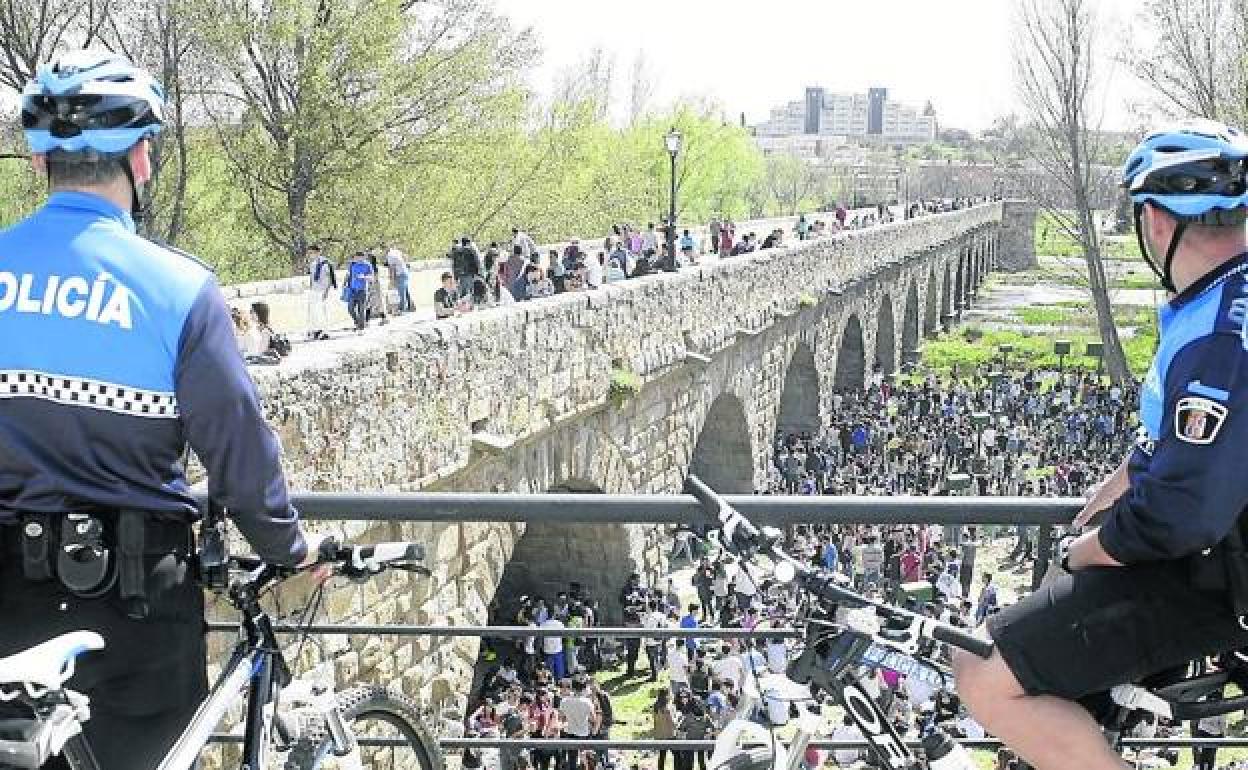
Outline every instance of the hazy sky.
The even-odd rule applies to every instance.
[[[1010,54],[1011,0],[494,0],[499,10],[536,32],[545,53],[531,80],[539,93],[549,93],[550,83],[599,45],[615,58],[616,105],[624,105],[633,62],[642,50],[655,85],[655,103],[664,104],[683,96],[709,96],[720,102],[732,117],[744,111],[750,123],[765,119],[771,106],[802,98],[806,85],[822,85],[837,91],[863,91],[870,86],[888,87],[892,98],[921,105],[930,98],[943,125],[979,130],[988,126],[994,117],[1016,108]],[[1117,67],[1110,86],[1116,96],[1106,99],[1106,128],[1126,128],[1130,124],[1123,97],[1138,87]],[[1110,20],[1106,30],[1107,50],[1124,36],[1136,0],[1095,0]]]

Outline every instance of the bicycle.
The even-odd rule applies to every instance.
[[[930,718],[921,731],[925,758],[917,757],[892,727],[877,703],[867,695],[856,674],[862,666],[885,666],[910,676],[936,677],[946,690],[953,680],[949,668],[935,658],[936,642],[952,645],[985,658],[992,654],[993,643],[950,625],[856,593],[843,585],[844,577],[799,562],[781,550],[782,532],[772,528],[759,529],[693,475],[686,480],[686,490],[721,524],[723,546],[744,559],[760,553],[772,559],[777,579],[794,583],[809,596],[804,647],[783,676],[790,682],[809,687],[812,702],[823,691],[845,710],[866,739],[866,747],[880,767],[896,770],[943,770],[975,767],[963,749]],[[1248,653],[1241,651],[1222,655],[1214,668],[1203,660],[1146,678],[1143,682],[1119,685],[1098,698],[1083,701],[1097,720],[1110,744],[1121,753],[1133,728],[1148,715],[1181,723],[1248,709]],[[710,764],[712,770],[799,770],[806,747],[822,725],[818,720],[799,719],[797,733],[787,747],[772,732],[745,718],[756,704],[758,693],[750,693],[734,721],[717,740]],[[1241,694],[1222,699],[1221,692],[1235,686]]]
[[[332,767],[347,770],[388,766],[405,750],[404,765],[425,770],[442,770],[442,756],[422,725],[418,706],[405,696],[374,686],[355,687],[339,694],[321,677],[292,686],[292,675],[277,640],[272,619],[260,601],[267,591],[304,570],[274,566],[246,556],[213,560],[212,569],[229,578],[225,596],[242,617],[238,642],[212,689],[160,764],[158,770],[190,770],[227,712],[243,704],[242,769],[259,770],[284,753],[286,770],[309,770]],[[63,755],[73,770],[100,770],[81,727],[90,718],[88,697],[66,688],[80,654],[104,648],[104,639],[94,632],[78,630],[0,660],[0,702],[16,702],[29,711],[29,718],[0,720],[0,766],[37,770],[53,757]],[[342,546],[329,540],[322,544],[318,564],[331,566],[334,574],[362,581],[390,568],[424,572],[425,548],[415,543],[386,543],[368,546]],[[309,622],[321,595],[319,589],[302,614]],[[375,737],[379,727],[388,734]]]
[[[762,553],[772,561],[776,580],[797,585],[809,598],[803,651],[790,663],[784,676],[795,684],[809,688],[812,700],[825,692],[850,717],[866,739],[867,748],[879,766],[896,770],[950,770],[974,767],[963,749],[934,722],[926,725],[923,738],[925,758],[916,756],[860,681],[859,671],[864,664],[878,665],[891,654],[895,665],[904,659],[915,662],[910,675],[921,675],[925,670],[946,683],[953,680],[946,666],[934,659],[936,642],[947,643],[986,658],[992,653],[992,643],[946,623],[862,595],[846,587],[844,576],[802,563],[781,550],[783,534],[774,528],[759,529],[695,476],[688,477],[685,488],[720,525],[722,545],[744,560]],[[818,730],[821,722],[808,716],[798,720],[798,732],[786,748],[771,731],[746,718],[758,696],[751,692],[734,719],[717,740],[709,765],[714,770],[799,770],[808,744]],[[763,748],[743,748],[742,743],[761,743]]]

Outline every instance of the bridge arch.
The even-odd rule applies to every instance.
[[[892,297],[886,293],[880,300],[877,315],[874,364],[879,364],[881,373],[885,375],[893,373],[896,368],[896,337]]]
[[[936,334],[939,328],[940,320],[940,294],[936,269],[934,265],[930,269],[925,291],[925,309],[923,323],[923,332],[925,336],[932,336]]]
[[[754,490],[754,455],[749,426],[742,401],[733,393],[721,393],[712,403],[704,421],[690,459],[689,473],[697,476],[717,492],[728,494],[751,494]]]
[[[617,579],[622,581],[633,568],[629,559],[628,532],[622,524],[585,524],[574,527],[543,521],[532,521],[526,525],[524,534],[519,538],[500,579],[495,597],[498,606],[503,613],[509,613],[520,596],[543,597],[551,601],[559,591],[568,591],[569,576],[576,576],[592,597],[611,597],[616,592],[611,590]],[[601,494],[605,491],[598,485],[584,479],[570,479],[546,489],[548,493]],[[607,573],[613,574],[610,580],[599,582]],[[613,570],[615,560],[625,562]]]
[[[901,338],[901,349],[902,363],[906,362],[910,352],[918,349],[920,332],[919,325],[919,300],[916,282],[912,280],[909,284],[905,303],[903,319],[903,328]]]
[[[820,425],[820,393],[818,371],[812,351],[805,342],[798,342],[787,369],[777,417],[777,428],[785,434],[808,432],[817,435]]]
[[[861,389],[865,383],[866,366],[864,337],[861,322],[856,314],[850,314],[841,333],[837,350],[835,371],[833,384],[836,389],[844,388]]]

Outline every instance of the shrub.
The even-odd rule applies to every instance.
[[[635,373],[630,370],[620,367],[614,367],[611,371],[608,393],[608,401],[618,408],[626,401],[639,393],[642,385],[641,378]]]

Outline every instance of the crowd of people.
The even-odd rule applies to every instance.
[[[772,471],[761,494],[1078,495],[1099,480],[1136,439],[1137,385],[1112,385],[1084,371],[1027,370],[992,376],[985,370],[885,378],[876,366],[865,388],[839,391],[831,400],[836,419],[817,432],[777,434]],[[644,680],[658,685],[648,713],[653,738],[710,738],[736,714],[746,678],[784,673],[792,642],[765,636],[731,641],[646,637],[645,629],[711,627],[755,629],[787,625],[793,596],[754,564],[741,562],[695,531],[674,532],[673,567],[681,570],[682,591],[673,580],[647,588],[634,574],[617,597],[624,625],[639,628],[638,637],[620,643],[568,636],[493,642],[496,665],[483,684],[484,700],[467,725],[482,734],[607,736],[614,720],[611,702],[592,674],[623,668],[616,681]],[[794,527],[788,534],[790,551],[811,563],[843,573],[858,589],[959,626],[974,628],[1013,597],[997,570],[1024,569],[1032,557],[1034,534],[991,527],[813,525]],[[903,735],[913,737],[931,716],[962,737],[983,737],[983,731],[954,695],[919,668],[890,667],[881,662],[860,670],[867,689]],[[601,605],[574,584],[552,599],[524,596],[517,607],[502,610],[498,621],[547,629],[571,629],[604,623]],[[545,766],[556,760],[566,769],[603,763],[572,752],[558,757],[531,756],[519,760]],[[860,750],[841,750],[828,759],[838,767],[852,767],[866,758]],[[706,758],[697,752],[675,752],[676,770],[688,770]],[[853,724],[846,720],[830,729],[833,739],[861,738]],[[764,694],[756,719],[767,722],[779,706]],[[999,762],[1001,769],[1023,767],[1006,751]],[[659,753],[650,767],[666,770],[666,753]],[[507,729],[498,714],[514,714]],[[996,552],[991,564],[983,555],[990,546]]]
[[[450,268],[444,272],[432,297],[435,317],[444,318],[481,309],[547,297],[563,293],[596,289],[606,284],[694,265],[706,257],[728,258],[781,246],[791,237],[802,241],[894,221],[897,217],[910,218],[962,208],[975,202],[968,198],[917,202],[899,208],[881,203],[870,209],[851,210],[839,202],[829,207],[826,220],[801,213],[790,230],[779,226],[763,233],[748,231],[729,218],[714,217],[702,233],[680,228],[672,233],[670,251],[666,221],[644,227],[618,223],[600,243],[589,244],[576,237],[559,248],[541,248],[530,233],[516,226],[508,240],[490,242],[484,249],[470,236],[455,239],[445,256]],[[335,296],[346,304],[356,331],[416,309],[412,294],[412,266],[397,245],[356,251],[336,266],[318,242],[308,245],[307,338],[314,341],[328,338],[328,304]]]

